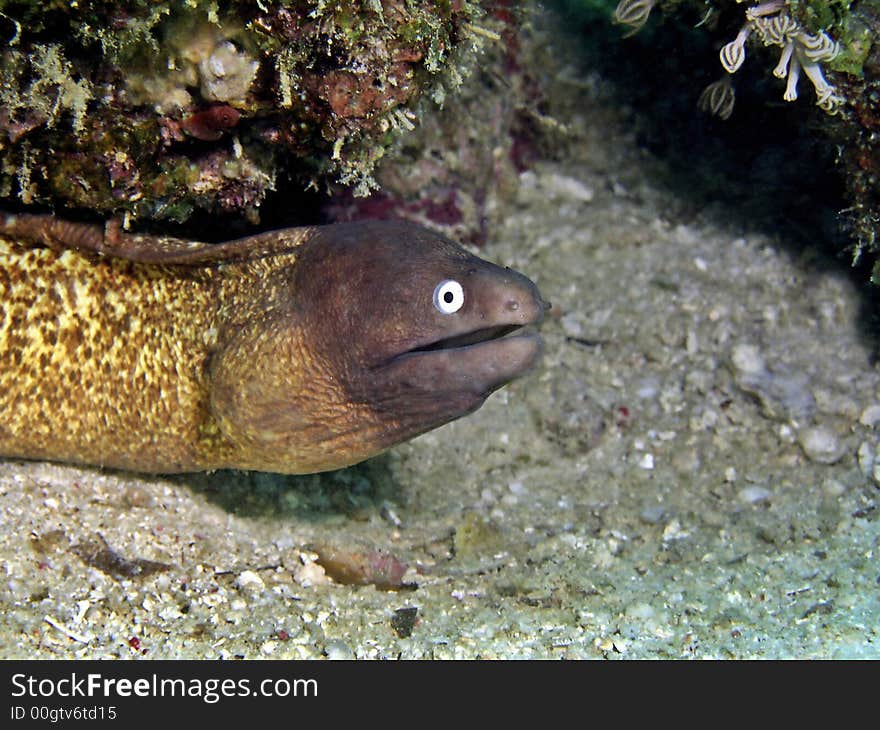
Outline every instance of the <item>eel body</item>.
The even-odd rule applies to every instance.
[[[68,462],[158,473],[234,468],[304,474],[347,466],[477,409],[491,392],[528,370],[540,356],[541,340],[534,332],[507,333],[540,320],[546,307],[533,283],[522,275],[477,258],[447,239],[408,223],[377,222],[285,229],[219,245],[134,235],[46,216],[0,214],[0,456]]]

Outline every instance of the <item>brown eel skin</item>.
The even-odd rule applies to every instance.
[[[421,227],[401,222],[367,222],[278,230],[222,244],[123,233],[114,228],[68,222],[54,216],[0,215],[0,456],[68,462],[156,473],[234,468],[295,474],[347,467],[477,409],[491,392],[530,369],[540,356],[541,339],[535,332],[508,333],[541,320],[546,306],[534,284],[521,274],[475,257],[456,244]]]

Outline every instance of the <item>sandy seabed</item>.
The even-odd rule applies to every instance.
[[[681,658],[880,657],[880,587],[877,568],[880,465],[880,386],[866,314],[871,303],[844,266],[804,252],[781,232],[746,224],[722,200],[696,209],[651,173],[663,166],[638,148],[596,79],[581,78],[568,117],[564,161],[544,160],[522,175],[517,200],[480,255],[527,273],[555,306],[542,328],[547,348],[540,370],[495,394],[478,413],[414,440],[365,465],[333,474],[297,478],[241,473],[151,477],[17,461],[0,462],[0,658]],[[401,591],[332,581],[318,562],[330,555],[386,573],[408,565]]]

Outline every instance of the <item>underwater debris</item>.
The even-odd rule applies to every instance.
[[[418,622],[418,607],[405,607],[395,610],[390,622],[393,629],[399,638],[409,638]]]
[[[394,555],[380,550],[337,547],[326,545],[317,545],[312,547],[317,556],[316,562],[335,582],[345,585],[374,585],[378,590],[396,591],[404,589],[411,590],[417,588],[415,584],[403,582],[408,566],[397,559]]]
[[[95,538],[73,546],[72,551],[86,564],[101,571],[106,574],[118,579],[144,578],[156,573],[168,571],[172,566],[166,563],[139,558],[127,558],[114,551],[100,533],[96,533]]]
[[[722,47],[719,56],[722,65],[729,74],[735,73],[742,65],[745,59],[747,42],[754,34],[766,46],[779,46],[782,50],[779,61],[773,70],[773,75],[787,81],[783,97],[787,102],[798,99],[797,86],[802,71],[813,84],[817,98],[817,106],[830,114],[836,113],[843,99],[835,93],[835,88],[824,79],[820,63],[833,60],[840,52],[840,45],[823,31],[811,35],[796,19],[789,14],[784,0],[770,0],[750,6],[745,13],[746,21],[734,39]]]

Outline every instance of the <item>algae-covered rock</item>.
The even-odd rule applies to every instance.
[[[291,177],[300,189],[333,179],[363,195],[375,185],[372,168],[399,134],[413,127],[415,102],[428,90],[437,99],[454,91],[460,78],[457,68],[460,52],[481,44],[483,12],[476,1],[346,0],[268,0],[259,3],[210,0],[174,0],[166,3],[132,0],[35,3],[24,0],[0,0],[0,197],[132,218],[185,220],[193,211],[243,213],[254,222],[269,190]]]
[[[537,10],[510,2],[488,12],[478,30],[484,42],[479,54],[464,54],[456,70],[467,78],[454,93],[422,101],[418,122],[406,135],[399,135],[376,167],[375,178],[379,186],[369,197],[359,197],[337,187],[327,211],[334,220],[357,220],[375,218],[403,218],[419,222],[462,242],[481,246],[503,222],[519,188],[520,174],[529,167],[542,143],[560,131],[559,125],[542,111],[546,103],[534,75],[541,62],[534,51],[539,44],[528,30]]]

